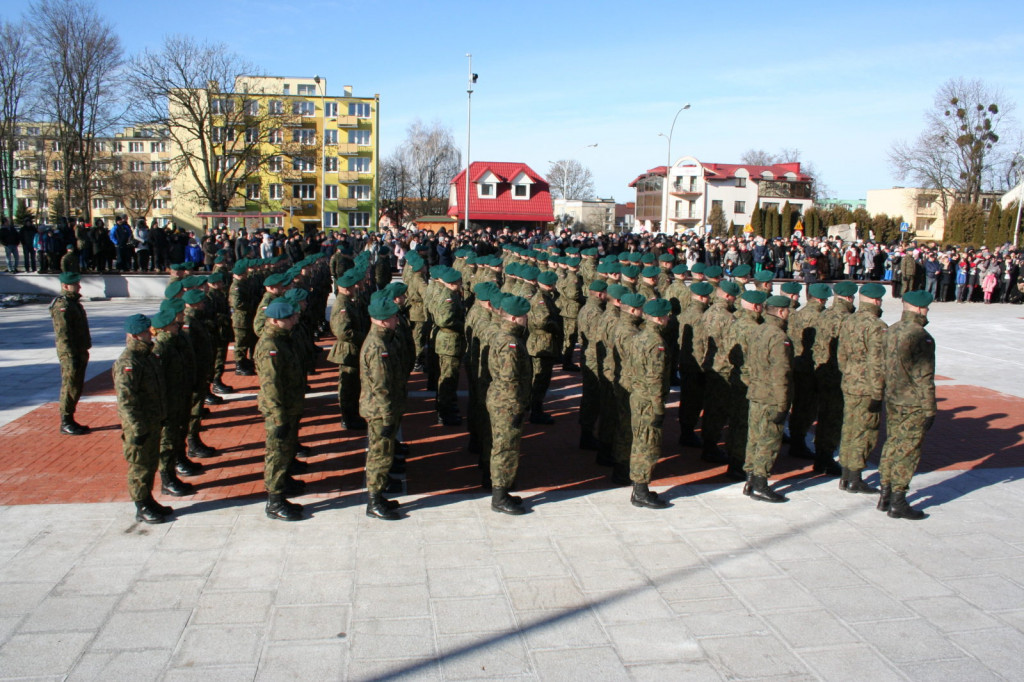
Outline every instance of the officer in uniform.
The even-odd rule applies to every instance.
[[[633,428],[630,395],[634,389],[635,369],[632,364],[634,360],[629,354],[632,343],[640,332],[640,326],[643,321],[643,307],[646,301],[640,293],[628,293],[621,296],[619,303],[621,311],[615,326],[611,331],[612,341],[609,348],[619,369],[617,382],[613,387],[616,412],[616,427],[612,445],[612,454],[614,461],[612,476],[613,482],[619,485],[631,485],[630,470],[630,459],[632,451]]]
[[[561,316],[563,337],[562,369],[566,372],[577,372],[582,369],[573,361],[573,357],[578,339],[578,319],[581,307],[584,302],[582,280],[578,272],[580,259],[567,257],[561,260],[562,265],[559,269],[565,271],[556,284],[557,296],[556,304]]]
[[[741,289],[733,282],[725,281],[717,285],[711,305],[702,317],[707,336],[707,348],[703,368],[705,379],[704,411],[702,422],[702,460],[716,464],[729,463],[729,457],[719,449],[718,444],[724,427],[728,421],[730,393],[730,376],[732,369],[729,356],[728,329],[734,322],[734,302]],[[710,277],[707,284],[715,286]]]
[[[178,457],[185,457],[186,433],[189,415],[192,380],[194,373],[194,356],[189,352],[188,356],[181,353],[177,342],[180,330],[175,309],[161,305],[160,312],[153,316],[150,322],[154,340],[153,354],[159,362],[163,376],[165,416],[159,435],[159,465],[162,494],[178,497],[194,494],[195,490],[191,484],[180,480],[177,474]]]
[[[741,309],[737,312],[734,324],[729,328],[726,336],[731,368],[730,379],[730,396],[729,429],[727,444],[731,477],[742,480],[745,476],[743,470],[747,449],[748,420],[750,409],[748,394],[750,368],[747,363],[747,356],[762,320],[763,305],[768,296],[764,292],[747,290],[740,295]]]
[[[55,335],[57,354],[61,369],[61,387],[59,405],[61,418],[60,433],[68,435],[83,435],[89,432],[89,428],[76,422],[74,416],[83,388],[91,344],[91,338],[86,313],[81,303],[80,286],[81,275],[73,272],[65,272],[60,275],[61,293],[51,304],[50,309]]]
[[[416,251],[412,251],[406,254],[406,267],[403,273],[403,280],[408,287],[407,294],[407,301],[415,348],[415,361],[413,371],[421,372],[424,370],[425,350],[430,336],[428,318],[424,303],[424,296],[427,283],[425,276],[425,263]]]
[[[854,311],[853,298],[857,292],[857,285],[850,281],[839,281],[833,287],[834,300],[831,307],[817,318],[813,353],[818,403],[818,421],[815,432],[815,449],[814,472],[837,476],[841,476],[841,467],[833,460],[833,454],[838,447],[842,430],[843,408],[842,375],[836,358],[841,326]]]
[[[530,301],[530,312],[528,320],[527,350],[531,358],[533,369],[530,422],[536,424],[552,425],[555,421],[544,409],[544,402],[551,380],[556,357],[562,354],[563,337],[561,320],[553,296],[557,277],[554,272],[546,271],[537,275],[537,288]]]
[[[359,415],[358,401],[361,389],[358,365],[359,352],[365,336],[360,325],[356,309],[359,305],[355,298],[355,289],[359,276],[355,269],[349,269],[337,281],[336,296],[330,319],[330,326],[336,341],[327,355],[328,361],[339,365],[338,392],[342,428],[348,430],[364,430],[366,426],[365,422]]]
[[[462,355],[465,351],[464,327],[465,321],[465,311],[463,306],[461,274],[453,268],[447,268],[441,275],[441,288],[434,307],[435,313],[434,320],[437,330],[435,337],[435,347],[439,365],[438,384],[436,394],[437,422],[446,426],[459,426],[462,422],[457,399],[457,389]]]
[[[129,493],[136,507],[136,521],[152,524],[162,523],[174,512],[171,508],[157,503],[152,497],[152,489],[159,462],[159,452],[161,424],[166,416],[164,399],[163,374],[158,360],[152,353],[151,321],[146,315],[136,314],[125,320],[126,347],[115,363],[112,370],[119,419],[122,427],[123,454],[128,464],[127,480]]]
[[[903,313],[900,321],[891,326],[886,334],[884,349],[885,369],[884,375],[887,422],[887,440],[882,452],[880,464],[881,488],[878,509],[887,512],[890,517],[917,520],[925,518],[926,514],[911,507],[905,499],[911,479],[919,464],[924,436],[933,424],[937,410],[935,394],[935,340],[924,328],[927,323],[928,307],[934,299],[930,293],[919,290],[903,294]]]
[[[814,421],[818,408],[818,394],[814,368],[814,349],[819,316],[823,313],[827,299],[833,294],[829,285],[821,283],[809,284],[807,302],[803,307],[793,313],[788,323],[788,333],[794,349],[794,394],[792,410],[789,423],[790,439],[789,455],[803,459],[812,459],[816,456],[806,445],[807,433]]]
[[[579,420],[581,431],[579,447],[584,450],[598,450],[599,442],[594,432],[600,415],[600,395],[598,347],[599,324],[604,311],[607,285],[604,281],[595,279],[589,286],[589,294],[578,318],[578,326],[583,363],[582,368],[582,381]]]
[[[695,430],[703,408],[706,382],[703,368],[708,346],[708,339],[703,317],[708,307],[713,288],[708,282],[694,282],[689,289],[690,294],[687,305],[678,316],[678,335],[680,386],[679,420],[680,424],[680,445],[698,448],[703,447],[703,441],[696,435]]]
[[[227,296],[225,275],[223,270],[216,270],[207,279],[207,288],[206,292],[208,299],[206,310],[212,340],[214,344],[214,366],[212,380],[212,393],[219,395],[230,394],[234,392],[233,388],[223,382],[223,376],[229,346],[233,338],[232,314]]]

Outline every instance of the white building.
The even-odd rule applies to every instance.
[[[578,200],[571,200],[556,198],[553,202],[553,210],[555,221],[575,231],[612,232],[615,228],[615,217],[616,205],[614,199]]]
[[[721,208],[727,224],[732,222],[741,227],[750,223],[752,214],[759,201],[762,209],[774,207],[781,211],[785,202],[789,203],[794,215],[801,215],[814,204],[811,195],[813,179],[802,172],[799,162],[762,166],[738,164],[703,163],[691,155],[678,159],[668,170],[668,194],[664,193],[665,166],[656,167],[637,177],[630,185],[637,190],[637,222],[648,230],[674,233],[706,226],[711,209],[716,205]],[[667,199],[667,220],[662,220]]]

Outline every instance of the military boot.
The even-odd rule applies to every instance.
[[[87,434],[91,432],[91,427],[78,423],[73,414],[69,418],[71,423],[83,432]]]
[[[282,494],[269,493],[268,499],[265,509],[265,513],[268,518],[289,521],[297,521],[303,518],[301,506],[286,500]]]
[[[750,496],[752,493],[752,483],[753,475],[748,472],[746,480],[743,487],[742,492],[745,496]]]
[[[199,459],[212,458],[218,456],[217,450],[205,444],[198,435],[187,437],[187,454],[192,457]]]
[[[573,362],[573,358],[574,350],[571,349],[565,353],[562,360],[562,370],[565,372],[577,372],[581,371],[579,366]]]
[[[158,503],[150,494],[147,499],[142,502],[156,513],[166,517],[173,514],[173,510],[171,507]]]
[[[239,376],[253,376],[256,374],[254,364],[248,359],[243,358],[237,361],[236,360],[235,374]]]
[[[912,520],[921,520],[927,517],[927,514],[911,507],[906,500],[906,495],[907,491],[901,490],[893,490],[891,493],[890,507],[887,513],[890,518],[900,518]]]
[[[583,432],[580,437],[579,448],[581,450],[598,451],[600,447],[600,441],[590,432]]]
[[[135,521],[150,524],[159,524],[163,523],[167,520],[164,515],[158,513],[147,505],[145,501],[135,501],[136,510]]]
[[[839,476],[842,474],[842,470],[838,463],[830,457],[820,457],[815,460],[813,466],[813,473],[831,476]]]
[[[633,506],[653,509],[663,509],[671,506],[668,502],[659,498],[657,494],[649,490],[648,484],[640,483],[634,483],[631,498],[631,503]]]
[[[890,486],[883,483],[879,492],[879,499],[875,509],[884,512],[889,511],[891,504],[891,496],[892,492]]]
[[[862,471],[847,470],[847,484],[844,489],[848,492],[853,493],[875,494],[879,493],[878,489],[872,487],[862,480]]]
[[[530,423],[542,425],[551,425],[555,423],[555,419],[540,407],[536,407],[531,412],[529,419]]]
[[[79,426],[69,414],[61,417],[60,433],[67,435],[84,435],[88,432],[80,425]]]
[[[234,389],[223,382],[222,377],[217,377],[212,385],[212,392],[219,395],[224,395],[234,393]]]
[[[180,453],[177,458],[175,469],[178,474],[185,477],[198,475],[202,472],[203,467],[200,463],[190,460],[185,453]]]
[[[212,392],[208,392],[204,399],[204,403],[207,405],[217,405],[222,404],[225,402],[223,397]]]
[[[167,495],[177,497],[181,497],[191,495],[195,493],[195,488],[192,484],[182,481],[178,478],[174,469],[160,470],[161,486],[161,493]]]
[[[311,448],[301,443],[297,443],[295,453],[295,457],[301,457],[305,458],[309,457],[312,453]]]
[[[750,498],[773,503],[780,503],[788,501],[788,498],[778,493],[769,487],[767,481],[767,477],[757,476],[752,476],[751,481],[751,491]]]
[[[368,517],[386,520],[397,520],[401,517],[388,503],[382,493],[369,493],[367,506],[365,512]]]
[[[520,502],[518,505],[513,498],[509,495],[507,488],[497,487],[493,487],[492,494],[491,507],[493,511],[513,515],[521,515],[527,513]]]
[[[850,470],[845,467],[841,467],[841,476],[839,481],[838,486],[840,490],[847,490],[850,473]]]
[[[356,414],[343,414],[341,421],[342,430],[359,431],[367,430],[367,423],[363,418]]]

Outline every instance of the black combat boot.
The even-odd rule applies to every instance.
[[[650,491],[648,484],[638,483],[634,483],[631,498],[631,503],[633,506],[653,509],[663,509],[671,506],[668,502],[659,498],[657,494]]]
[[[235,374],[238,376],[254,376],[256,373],[252,362],[244,358],[236,361]]]
[[[156,513],[166,517],[173,514],[173,509],[170,507],[159,503],[150,495],[143,503]]]
[[[853,493],[875,494],[879,493],[878,489],[872,487],[862,480],[862,471],[846,470],[847,474],[847,484],[844,489],[848,492]]]
[[[304,458],[309,457],[312,453],[311,447],[298,443],[296,447],[295,456]]]
[[[907,491],[901,490],[893,490],[891,493],[890,507],[887,513],[890,518],[899,518],[911,520],[921,520],[927,517],[927,514],[911,507],[906,500],[906,495]]]
[[[212,385],[212,392],[219,395],[224,395],[234,393],[234,389],[223,382],[222,377],[217,377]]]
[[[753,475],[748,472],[746,480],[743,487],[742,492],[745,496],[750,496],[752,493],[752,485]]]
[[[135,521],[150,524],[159,524],[163,523],[167,520],[164,515],[158,513],[147,505],[145,501],[135,501],[136,510]]]
[[[521,504],[521,501],[518,505],[509,494],[507,488],[493,487],[492,494],[491,508],[494,511],[511,515],[521,515],[527,513]]]
[[[881,485],[879,492],[879,499],[875,509],[884,512],[889,511],[891,504],[891,497],[892,493],[891,486],[884,484]]]
[[[283,494],[279,494],[269,493],[268,499],[265,509],[265,513],[268,518],[287,521],[296,521],[303,519],[302,507],[285,499]]]
[[[175,466],[176,472],[182,476],[195,476],[200,474],[203,469],[202,465],[189,459],[186,454],[182,453],[178,456]]]
[[[840,490],[847,490],[850,473],[850,470],[845,467],[841,467],[841,476],[839,481],[838,486]]]
[[[60,433],[67,435],[84,435],[88,432],[83,427],[75,422],[72,416],[68,415],[61,417]]]
[[[780,503],[788,501],[788,498],[778,493],[769,487],[767,481],[767,477],[755,476],[751,476],[751,492],[750,497],[757,500],[775,503]]]
[[[343,430],[358,431],[363,431],[367,429],[367,424],[365,420],[358,415],[342,415],[341,425]]]
[[[579,366],[573,362],[574,349],[571,349],[564,354],[562,364],[562,370],[565,372],[577,372],[581,371]]]
[[[69,418],[71,423],[79,429],[86,434],[91,433],[91,427],[78,423],[75,419],[73,414]]]
[[[223,397],[212,392],[208,392],[204,399],[204,403],[207,405],[219,405],[225,402]]]
[[[218,456],[217,450],[205,444],[198,435],[187,437],[187,454],[197,459],[201,459],[212,458]]]
[[[181,497],[191,495],[195,493],[195,488],[192,484],[182,481],[178,478],[174,469],[160,470],[161,486],[161,493],[167,495],[177,497]]]
[[[386,520],[397,520],[401,517],[388,503],[385,499],[382,493],[369,493],[367,506],[365,512],[368,517]]]
[[[842,474],[842,470],[838,463],[830,457],[820,457],[815,459],[813,466],[813,473],[831,476],[839,476]]]
[[[583,432],[580,437],[579,450],[598,451],[600,447],[600,441],[590,432]]]
[[[541,408],[540,407],[532,409],[529,420],[531,424],[547,425],[551,425],[555,423],[555,419]]]

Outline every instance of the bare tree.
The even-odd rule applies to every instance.
[[[750,149],[743,153],[740,158],[741,164],[750,165],[773,165],[778,161],[776,156],[764,150],[760,150]]]
[[[84,0],[40,0],[29,9],[29,24],[33,41],[40,57],[40,100],[44,115],[53,122],[57,149],[63,158],[63,184],[64,204],[69,211],[75,207],[74,199],[83,215],[89,217],[93,181],[95,177],[95,139],[109,131],[120,119],[119,114],[111,110],[110,103],[116,101],[115,88],[123,61],[121,43],[113,26],[99,15],[94,5]]]
[[[194,181],[195,200],[218,212],[227,210],[233,199],[241,197],[247,183],[258,175],[274,156],[317,166],[324,161],[318,158],[319,141],[310,137],[297,141],[284,141],[285,127],[302,119],[282,101],[270,101],[258,77],[251,77],[258,69],[220,43],[200,43],[187,36],[168,36],[158,52],[147,50],[131,59],[127,76],[131,97],[136,106],[131,115],[141,125],[157,129],[167,134],[177,155],[171,159],[172,173],[187,173]]]
[[[551,161],[546,177],[549,184],[551,193],[554,198],[562,198],[572,200],[591,200],[596,197],[592,172],[575,159]]]
[[[461,167],[461,153],[455,142],[451,130],[438,121],[426,125],[417,119],[407,130],[407,138],[401,149],[401,154],[405,161],[412,192],[420,205],[420,210],[429,215],[443,214],[446,210],[451,182]]]
[[[0,210],[12,218],[16,209],[15,196],[13,158],[16,147],[16,130],[24,115],[37,73],[37,67],[33,47],[27,36],[27,27],[22,23],[3,21],[0,25]]]
[[[778,153],[772,154],[764,150],[749,149],[740,156],[741,164],[765,166],[787,163],[800,163],[803,174],[810,176],[812,180],[809,190],[809,197],[816,202],[833,194],[821,178],[816,166],[813,162],[801,160],[802,152],[797,148],[782,148]]]
[[[411,194],[411,185],[408,168],[400,148],[383,160],[379,167],[379,190],[380,218],[388,217],[395,226],[401,227],[407,219],[408,202]]]

